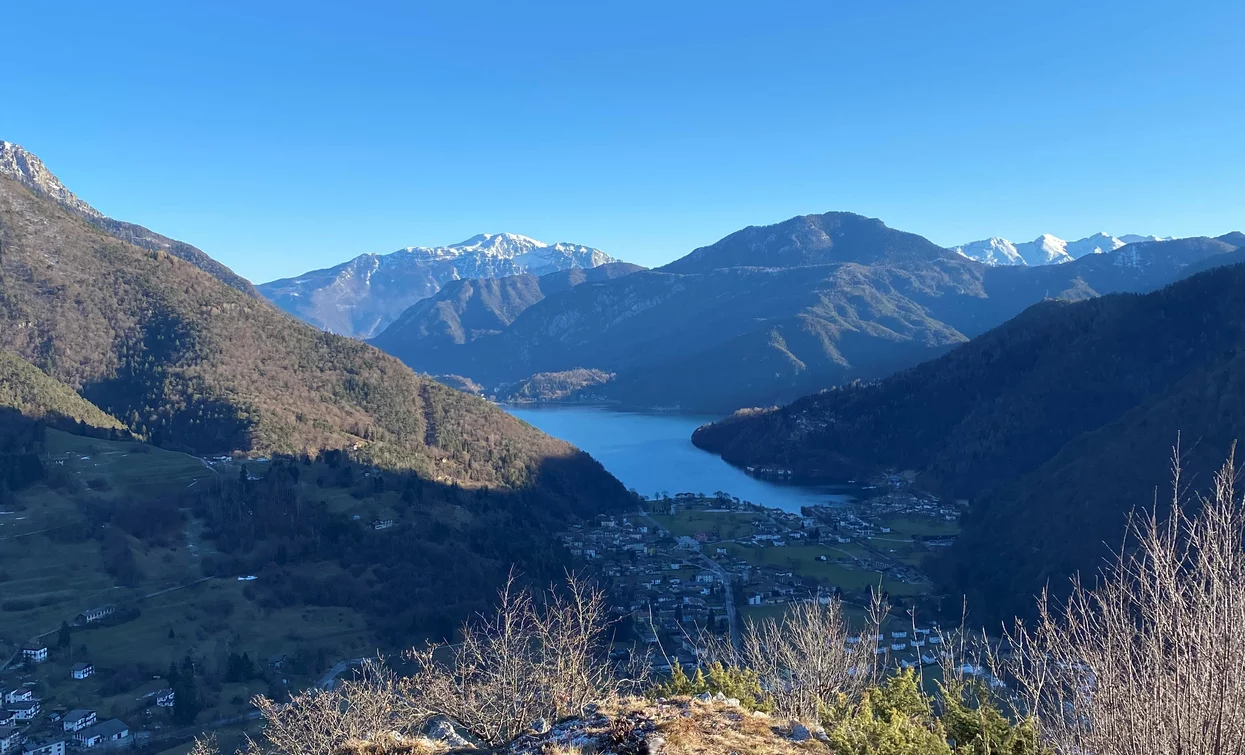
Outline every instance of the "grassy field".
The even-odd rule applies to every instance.
[[[886,527],[892,530],[889,536],[910,538],[914,536],[921,537],[936,537],[956,535],[960,532],[959,521],[948,521],[942,518],[917,516],[915,517],[894,517],[880,520],[876,523],[880,527]]]
[[[754,521],[757,515],[751,512],[720,512],[697,510],[679,511],[672,515],[666,514],[653,514],[651,517],[676,536],[694,536],[700,533],[711,534],[711,541],[736,539],[750,536],[755,533]]]
[[[725,546],[730,554],[755,566],[767,566],[790,570],[795,573],[847,591],[863,589],[881,584],[884,589],[896,595],[915,595],[925,593],[926,585],[907,583],[892,579],[873,571],[854,568],[834,561],[839,555],[828,546],[819,545],[772,547],[751,547],[730,543]],[[818,562],[817,557],[824,555],[830,560]]]
[[[49,429],[45,438],[45,447],[48,459],[69,471],[85,485],[102,478],[109,486],[96,492],[107,495],[152,496],[177,492],[216,474],[196,457],[134,442],[91,439]]]

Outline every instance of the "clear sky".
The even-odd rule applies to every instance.
[[[455,242],[480,232],[504,232],[589,244],[639,264],[659,265],[739,228],[812,212],[851,209],[946,245],[996,235],[1027,241],[1045,231],[1073,239],[1095,232],[1216,235],[1245,225],[1245,4],[1239,0],[904,2],[841,1],[494,2],[146,2],[69,0],[4,4],[0,136],[39,154],[70,188],[104,212],[193,243],[257,283],[334,264],[360,253]]]

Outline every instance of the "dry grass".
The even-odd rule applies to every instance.
[[[659,751],[664,755],[801,755],[808,753],[830,753],[828,746],[815,739],[797,743],[790,740],[791,725],[783,720],[749,713],[741,709],[718,703],[701,703],[685,698],[656,702],[642,698],[626,697],[602,704],[593,716],[557,730],[547,737],[523,738],[506,750],[517,755],[594,755],[607,752],[625,755],[644,755],[650,751],[649,744],[658,738],[665,741]]]
[[[441,755],[449,751],[448,747],[442,742],[423,737],[411,738],[390,736],[364,740],[353,740],[342,745],[333,755]]]

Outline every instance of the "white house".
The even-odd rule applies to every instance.
[[[908,634],[906,631],[892,631],[890,636],[894,639],[898,639],[907,638]]]
[[[17,687],[9,690],[4,693],[3,698],[3,703],[11,703],[34,700],[34,696],[33,689],[26,687]]]
[[[32,661],[35,663],[41,663],[48,660],[48,648],[45,644],[39,643],[26,645],[22,650],[23,659]]]
[[[173,707],[175,703],[175,691],[171,688],[164,688],[156,692],[156,705],[159,707]]]
[[[66,755],[66,742],[62,739],[51,739],[43,741],[27,743],[23,750],[23,755]]]
[[[9,704],[6,709],[11,712],[15,721],[29,721],[34,720],[40,711],[40,704],[38,700],[27,700]]]
[[[21,730],[14,726],[5,726],[0,728],[0,755],[14,751],[21,746],[23,739],[23,735]]]
[[[762,605],[762,596],[758,594],[749,597],[747,603],[749,605],[757,606]]]
[[[75,737],[83,748],[91,748],[127,739],[130,734],[128,725],[118,719],[111,719],[94,725],[75,733]]]
[[[715,575],[711,572],[702,572],[697,574],[695,582],[712,584],[716,579]]]
[[[71,670],[71,675],[73,679],[80,680],[86,679],[94,674],[94,669],[93,664],[82,662],[74,664]]]
[[[907,642],[897,642],[890,645],[891,650],[897,651],[904,650],[907,646]]]
[[[83,709],[75,709],[68,712],[62,721],[63,730],[66,732],[79,732],[97,723],[97,715],[95,711]]]

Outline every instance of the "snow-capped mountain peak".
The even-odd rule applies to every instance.
[[[952,248],[953,251],[965,257],[992,265],[1026,265],[1013,243],[1000,237],[993,237],[985,240],[978,241]]]
[[[1051,234],[1043,234],[1031,242],[1013,243],[999,236],[954,247],[950,249],[971,259],[990,265],[1032,266],[1067,263],[1090,254],[1100,254],[1112,252],[1129,244],[1140,241],[1163,240],[1155,236],[1143,236],[1132,234],[1116,237],[1104,232],[1100,232],[1078,240],[1069,242]]]
[[[297,277],[270,282],[259,286],[261,293],[282,308],[315,325],[342,334],[365,338],[375,336],[407,307],[434,294],[449,281],[471,278],[497,278],[520,274],[543,275],[572,268],[591,268],[618,261],[598,249],[571,243],[548,243],[514,233],[479,234],[459,243],[442,246],[410,246],[388,254],[365,254],[331,268],[307,272]]]

